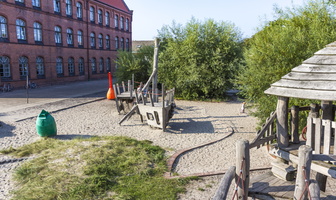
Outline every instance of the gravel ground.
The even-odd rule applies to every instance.
[[[60,111],[52,114],[56,121],[58,132],[57,139],[70,139],[76,137],[85,137],[107,135],[129,136],[129,137],[140,140],[150,140],[155,144],[167,149],[167,156],[172,155],[175,151],[220,138],[226,133],[226,127],[229,126],[234,129],[234,134],[227,138],[219,142],[186,153],[179,157],[175,164],[175,171],[179,174],[186,174],[224,170],[235,164],[235,144],[238,139],[247,139],[251,141],[255,135],[256,119],[246,114],[240,114],[239,109],[242,102],[228,102],[216,103],[202,102],[176,101],[176,112],[169,125],[164,133],[160,130],[141,123],[139,116],[135,115],[128,121],[119,126],[118,122],[123,116],[117,114],[115,101],[102,100]],[[0,129],[0,145],[1,149],[5,149],[11,146],[15,148],[27,144],[34,142],[40,139],[36,131],[35,122],[37,117],[17,122],[2,122]],[[188,186],[187,193],[180,195],[180,199],[211,199],[214,194],[222,176],[206,177],[199,181],[195,181]],[[9,191],[13,188],[14,184],[11,180],[11,173],[21,163],[10,163],[6,164],[0,164],[0,199],[9,199]],[[263,148],[257,150],[255,148],[251,150],[251,168],[260,167],[270,165],[269,157]],[[69,104],[70,107],[76,100],[81,101],[80,97],[74,99],[64,100],[61,104]],[[0,155],[0,160],[6,158]],[[37,116],[40,111],[35,110]],[[42,109],[48,110],[48,106]],[[197,189],[202,187],[204,191]],[[259,173],[255,172],[252,176]]]

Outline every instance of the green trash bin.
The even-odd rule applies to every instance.
[[[42,137],[44,137],[53,136],[57,134],[57,130],[55,121],[54,119],[47,111],[43,110],[42,110],[38,117],[36,121],[36,125],[37,133]]]

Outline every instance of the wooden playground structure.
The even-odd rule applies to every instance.
[[[124,82],[122,82],[122,86],[117,85],[113,85],[113,88],[116,94],[115,99],[117,106],[118,114],[123,110],[126,114],[119,122],[119,126],[126,120],[130,119],[134,114],[138,114],[142,123],[143,121],[143,115],[147,121],[148,125],[159,128],[161,128],[164,132],[170,120],[173,116],[175,107],[174,98],[175,88],[165,91],[164,84],[162,84],[162,90],[160,95],[157,85],[157,71],[159,43],[156,37],[155,42],[154,56],[153,71],[146,84],[144,86],[141,82],[136,90],[134,86],[134,74],[132,77],[132,81],[128,80],[127,88]],[[128,108],[131,103],[133,107],[126,113],[126,105]],[[152,89],[149,88],[151,82],[152,84]],[[158,101],[161,99],[161,102]]]
[[[236,165],[230,168],[226,173],[213,199],[217,200],[226,198],[230,185],[235,176],[237,188],[236,192],[237,198],[246,200],[248,196],[259,199],[292,199],[296,200],[313,199],[336,199],[336,194],[325,194],[327,179],[336,179],[336,127],[335,116],[336,106],[332,104],[336,99],[336,54],[336,42],[328,45],[323,49],[315,53],[314,56],[304,61],[300,66],[293,68],[291,72],[283,77],[277,82],[272,84],[270,88],[265,91],[265,94],[278,96],[277,110],[272,112],[270,116],[262,126],[255,139],[250,143],[246,140],[237,141]],[[257,159],[249,157],[249,149],[267,145],[270,154],[276,158],[276,161],[272,162],[272,168],[271,172],[263,174],[250,180],[250,159]],[[304,107],[294,106],[288,108],[289,98],[294,98],[320,100],[322,105],[313,104],[309,107]],[[308,111],[306,141],[299,137],[299,112],[305,112]],[[316,177],[310,177],[310,171],[316,171]],[[291,115],[290,122],[288,116]]]

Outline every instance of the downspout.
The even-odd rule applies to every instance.
[[[88,81],[90,81],[90,69],[89,71],[90,67],[89,68],[90,64],[89,51],[89,12],[88,14],[89,8],[89,0],[87,0],[87,7],[86,5],[87,9],[86,8],[87,13],[86,11],[87,17],[87,59],[88,63],[87,67],[88,77]]]

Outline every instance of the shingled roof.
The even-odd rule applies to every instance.
[[[332,42],[334,43],[329,44],[323,49],[317,52],[310,58],[302,62],[300,66],[293,68],[291,72],[283,77],[278,81],[272,84],[270,88],[263,93],[267,94],[285,97],[292,97],[296,98],[309,99],[329,101],[336,101],[336,42]]]

